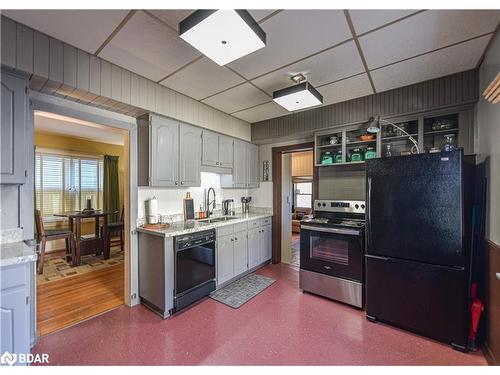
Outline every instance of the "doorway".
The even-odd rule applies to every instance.
[[[300,267],[300,221],[312,216],[312,203],[317,193],[317,169],[314,165],[313,149],[314,142],[272,148],[273,199],[273,264],[282,262],[296,268]]]
[[[35,221],[39,246],[39,261],[37,265],[37,335],[42,336],[73,325],[121,305],[125,304],[125,263],[129,250],[127,237],[125,233],[125,225],[130,199],[127,186],[129,179],[128,131],[71,117],[43,111],[35,111],[33,118],[35,133],[35,189],[34,193]]]

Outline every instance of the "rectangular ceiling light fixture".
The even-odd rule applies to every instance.
[[[179,23],[179,36],[206,56],[222,66],[266,46],[266,34],[249,13],[247,10],[197,10],[189,16]]]
[[[295,111],[323,104],[323,97],[308,81],[273,92],[273,100],[280,105],[289,111]]]

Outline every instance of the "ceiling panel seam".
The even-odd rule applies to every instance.
[[[363,52],[361,48],[361,46],[355,32],[353,24],[349,13],[348,10],[344,10],[344,14],[346,18],[347,22],[352,34],[353,38],[358,50],[361,59],[363,64],[371,86],[374,93],[376,93],[377,92],[372,78]]]
[[[96,51],[94,54],[96,57],[105,47],[117,34],[126,24],[130,19],[137,11],[138,10],[130,10],[124,18],[111,33]]]

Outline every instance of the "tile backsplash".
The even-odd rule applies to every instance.
[[[251,206],[260,207],[272,207],[272,183],[268,182],[261,182],[261,187],[257,189],[221,189],[220,184],[220,174],[201,172],[201,187],[181,188],[164,188],[138,187],[138,218],[144,218],[145,214],[145,201],[156,196],[158,200],[158,206],[159,214],[173,216],[182,215],[183,211],[183,199],[188,191],[193,199],[195,211],[199,211],[200,205],[204,205],[204,196],[210,187],[214,188],[216,195],[216,205],[219,210],[223,199],[233,199],[236,211],[240,211],[241,207],[240,198],[243,196],[252,196],[252,201]]]

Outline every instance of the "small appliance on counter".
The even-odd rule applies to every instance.
[[[241,197],[242,209],[242,213],[245,214],[249,213],[249,209],[250,207],[249,205],[252,199],[251,197]]]
[[[226,199],[222,201],[222,214],[226,216],[229,215],[235,216],[234,204],[234,200],[232,199]]]
[[[194,203],[193,199],[190,194],[190,192],[186,192],[185,198],[183,200],[183,210],[184,220],[193,220],[195,216],[194,213]]]
[[[314,217],[300,222],[300,258],[299,285],[300,289],[352,305],[361,308],[363,304],[363,280],[365,201],[314,200]]]
[[[161,221],[160,216],[158,212],[158,201],[156,197],[154,197],[145,201],[146,224],[157,224]]]

